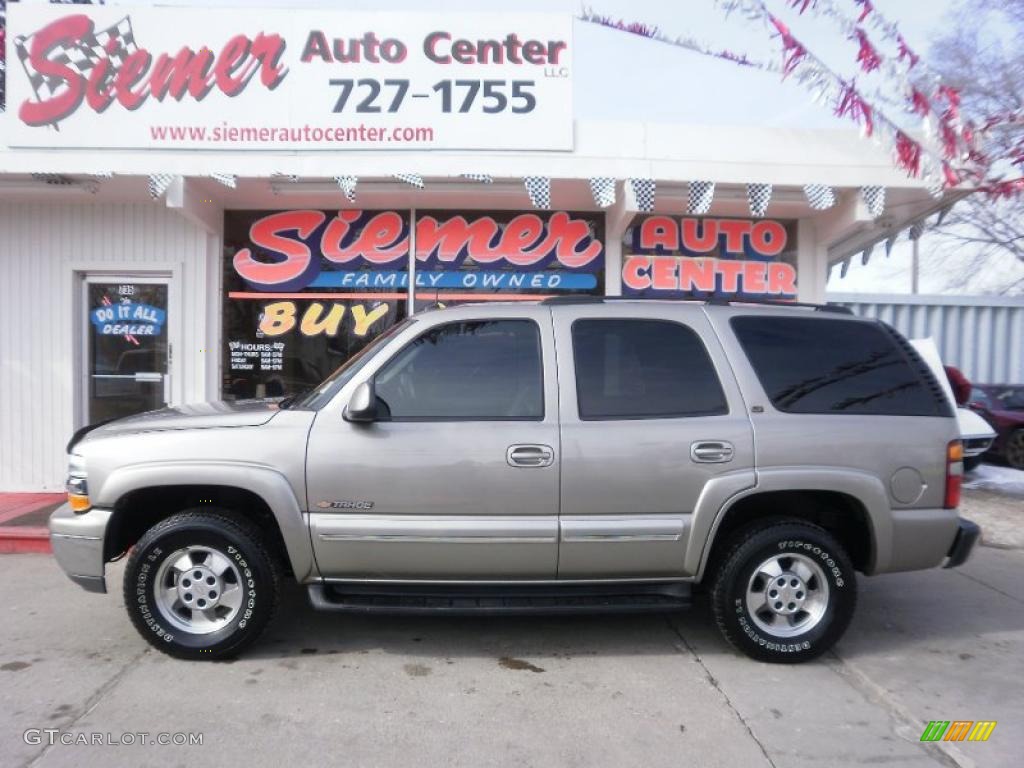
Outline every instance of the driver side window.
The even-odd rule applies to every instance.
[[[543,420],[543,373],[538,326],[531,320],[482,320],[450,323],[430,329],[407,346],[378,373],[374,381],[379,411],[384,420],[405,421],[433,421],[466,420],[478,421]]]

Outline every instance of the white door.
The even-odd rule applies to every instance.
[[[84,274],[81,309],[82,345],[82,423],[91,424],[162,408],[170,401],[170,307],[171,277],[159,275]]]

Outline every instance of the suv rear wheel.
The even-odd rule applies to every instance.
[[[124,582],[125,604],[135,627],[155,648],[175,657],[191,659],[218,659],[234,656],[257,638],[272,618],[277,606],[281,568],[265,548],[256,529],[226,513],[208,509],[186,511],[163,520],[148,531],[133,548],[126,567]]]
[[[746,529],[739,534],[714,576],[711,599],[716,621],[725,638],[736,648],[754,659],[772,662],[793,663],[815,658],[833,645],[844,632],[852,617],[856,601],[856,578],[850,559],[839,543],[825,529],[800,521],[790,521]]]

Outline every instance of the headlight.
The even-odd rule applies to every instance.
[[[69,459],[69,475],[66,482],[66,487],[69,505],[74,512],[81,513],[88,511],[92,506],[89,498],[87,481],[83,456],[72,454]]]

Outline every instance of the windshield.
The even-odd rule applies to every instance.
[[[371,357],[373,352],[382,346],[389,339],[414,322],[414,318],[409,317],[384,331],[351,357],[318,385],[281,402],[284,408],[319,408],[354,376]]]
[[[994,404],[994,408],[998,410],[1024,410],[1024,387],[1017,386],[994,389],[990,391],[991,399]]]

